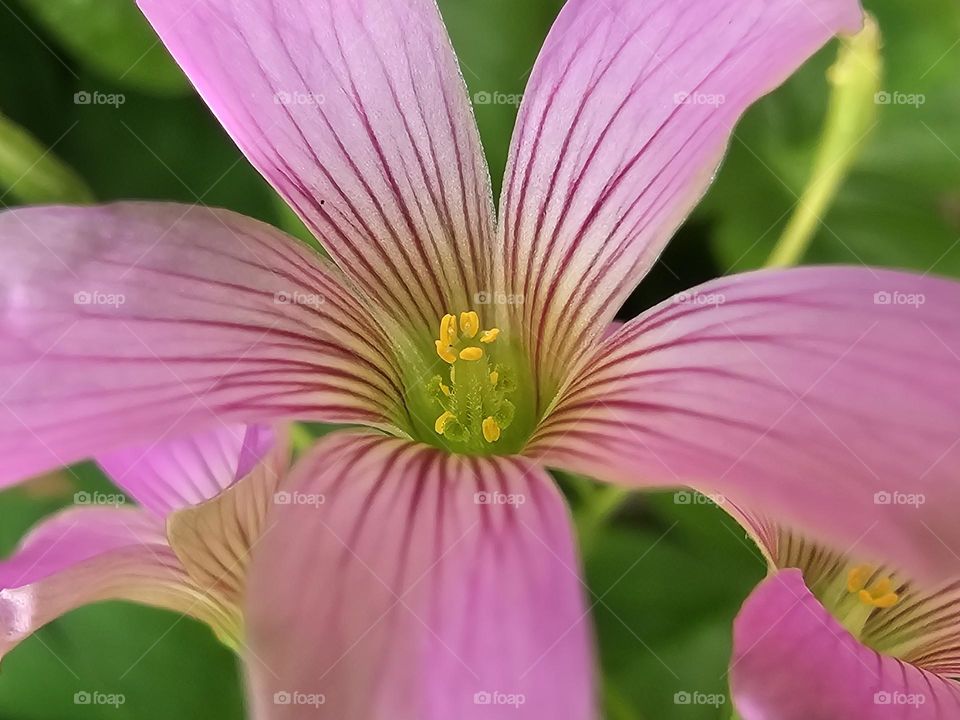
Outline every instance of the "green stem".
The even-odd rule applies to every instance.
[[[863,30],[854,36],[843,38],[837,60],[827,73],[832,89],[828,110],[815,158],[811,178],[799,199],[795,210],[767,263],[767,267],[788,267],[798,264],[804,256],[821,222],[876,122],[877,103],[876,99],[882,73],[879,30],[874,18],[867,16]]]

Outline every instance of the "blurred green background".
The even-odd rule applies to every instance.
[[[0,0],[0,153],[0,206],[67,195],[76,200],[163,199],[228,207],[297,231],[289,216],[208,113],[128,0]],[[730,625],[741,601],[763,574],[762,562],[741,531],[719,509],[668,493],[637,496],[600,522],[571,495],[584,542],[586,571],[599,641],[607,715],[612,720],[726,717],[724,708],[675,704],[675,692],[725,693]],[[878,19],[885,42],[885,91],[923,98],[912,104],[879,103],[877,122],[839,195],[818,229],[805,262],[868,263],[960,277],[960,5],[954,0],[866,0],[866,6]],[[5,659],[0,676],[0,718],[7,720],[70,720],[74,718],[242,718],[243,704],[238,665],[206,628],[172,614],[127,605],[107,604],[81,610],[48,626]],[[763,265],[806,183],[827,102],[826,70],[837,54],[833,44],[810,61],[789,83],[752,109],[738,128],[716,185],[621,314],[626,318],[664,297],[706,279]],[[540,45],[561,4],[558,0],[440,0],[471,93],[521,94]],[[7,553],[36,519],[70,501],[75,491],[104,483],[94,467],[85,466],[0,494],[0,552]],[[508,102],[475,104],[497,192],[517,107]],[[74,704],[76,691],[123,693],[127,701],[119,708]],[[116,106],[77,103],[77,92],[117,94]],[[72,172],[52,162],[58,157]]]

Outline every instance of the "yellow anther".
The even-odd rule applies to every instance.
[[[482,430],[485,440],[490,443],[496,442],[501,437],[501,429],[494,418],[489,416],[482,421]]]
[[[470,311],[468,312],[461,312],[460,317],[460,325],[462,333],[468,338],[472,338],[475,337],[480,327],[479,315],[474,311]]]
[[[447,314],[442,319],[440,325],[439,337],[440,341],[448,345],[454,343],[458,339],[457,330],[457,320],[455,315]]]
[[[467,347],[460,351],[459,356],[460,359],[468,361],[476,361],[482,358],[484,354],[483,349],[478,347]]]
[[[499,378],[499,374],[496,370],[490,373],[489,378],[492,386],[496,386],[498,382]]]
[[[890,577],[885,576],[880,578],[867,587],[867,583],[876,570],[868,565],[859,565],[850,570],[847,580],[847,590],[851,593],[856,593],[860,601],[869,606],[877,608],[888,608],[894,606],[899,600],[898,594],[893,591],[893,583]]]
[[[488,344],[494,342],[497,338],[500,332],[499,328],[493,328],[483,332],[481,336],[480,341]]]
[[[866,590],[862,590],[859,594],[861,602],[880,609],[884,609],[892,607],[898,603],[899,599],[898,594],[892,592],[876,597]]]
[[[452,365],[458,357],[449,344],[447,344],[440,340],[435,341],[437,352],[440,358]]]
[[[437,433],[442,435],[447,424],[456,419],[454,414],[450,411],[446,411],[438,417],[435,423],[435,430]]]
[[[446,385],[441,382],[440,384],[440,388],[442,392],[445,396],[450,397],[452,393],[450,387]]]
[[[455,375],[455,367],[451,367],[449,375],[451,384],[456,382]]]
[[[869,565],[860,565],[851,569],[848,574],[847,581],[847,588],[848,592],[853,593],[859,592],[865,588],[867,582],[875,570]]]

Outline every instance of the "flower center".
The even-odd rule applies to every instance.
[[[439,337],[435,342],[437,355],[449,366],[449,381],[441,375],[434,376],[427,388],[442,410],[434,425],[434,431],[452,443],[481,452],[484,444],[499,443],[503,432],[513,423],[516,407],[508,398],[516,388],[516,381],[509,367],[495,361],[491,353],[501,331],[497,328],[481,330],[479,315],[473,311],[460,312],[459,320],[454,314],[446,314],[440,322]]]
[[[851,568],[847,574],[844,587],[840,593],[840,598],[833,608],[834,614],[847,629],[858,638],[862,637],[867,621],[875,611],[891,608],[899,602],[901,596],[895,591],[893,581],[889,576],[880,574],[875,568],[869,565],[858,565]]]

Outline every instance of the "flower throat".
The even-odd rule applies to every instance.
[[[454,443],[481,447],[481,443],[494,444],[500,441],[503,431],[512,425],[516,409],[514,403],[507,397],[516,391],[516,382],[510,368],[494,362],[489,351],[501,332],[497,327],[481,331],[479,316],[475,311],[461,312],[458,320],[454,314],[446,314],[440,322],[439,337],[435,342],[437,355],[450,366],[448,380],[440,375],[433,376],[428,389],[442,409],[434,424],[435,433]]]

